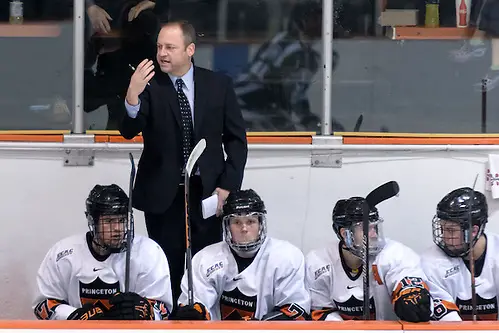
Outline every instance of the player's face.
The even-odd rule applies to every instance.
[[[382,230],[382,220],[379,220],[375,222],[370,222],[369,229],[369,250],[370,254],[375,255],[381,251],[384,246],[385,242]],[[353,243],[351,245],[357,253],[361,253],[363,246],[363,222],[356,222],[350,227],[350,231],[352,235],[352,239]]]
[[[464,241],[463,229],[459,223],[448,221],[441,220],[440,222],[442,235],[442,239],[444,243],[451,251],[456,250],[460,250],[465,246]]]
[[[97,227],[98,231],[98,235],[102,243],[112,248],[120,248],[124,239],[127,216],[125,215],[109,215],[107,216],[101,216],[98,223]]]
[[[363,240],[363,226],[362,222],[360,222],[353,225],[352,228],[353,233],[355,242],[357,244],[362,244]],[[370,240],[377,240],[379,234],[378,229],[379,226],[377,222],[373,223],[370,223],[369,228],[369,236]]]
[[[254,242],[258,239],[259,235],[260,224],[259,220],[257,216],[234,216],[230,221],[230,230],[232,237],[232,241],[237,244],[246,244]]]
[[[180,27],[176,25],[163,27],[158,36],[157,43],[157,61],[162,71],[166,73],[171,73],[175,75],[183,75],[185,70],[189,68],[191,60],[189,58],[193,56],[195,49],[193,42],[186,46],[183,33]]]

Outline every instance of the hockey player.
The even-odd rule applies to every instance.
[[[36,280],[37,292],[33,305],[34,314],[38,319],[53,320],[107,320],[111,319],[122,320],[158,320],[167,318],[172,308],[172,296],[170,283],[168,262],[161,248],[151,239],[137,235],[133,236],[130,258],[130,292],[124,292],[126,259],[126,241],[129,198],[119,186],[114,185],[96,185],[91,191],[86,201],[86,215],[90,231],[85,234],[68,237],[58,242],[49,250],[39,268]]]
[[[262,44],[249,64],[235,80],[234,84],[236,95],[249,131],[285,131],[316,130],[321,120],[311,109],[308,95],[308,91],[313,82],[314,77],[320,68],[322,61],[318,52],[313,49],[313,42],[321,39],[321,23],[322,13],[321,2],[314,0],[298,1],[292,8],[289,17],[287,30],[280,31],[269,40]],[[339,56],[334,51],[333,68]],[[334,130],[339,130],[334,122]]]
[[[468,320],[472,319],[471,275],[469,267],[470,241],[474,244],[473,252],[475,261],[475,278],[477,309],[477,320],[498,320],[498,314],[497,292],[499,273],[499,263],[496,255],[499,244],[499,238],[496,234],[485,232],[485,226],[488,220],[488,206],[485,196],[478,191],[474,191],[470,188],[459,188],[450,192],[438,203],[432,223],[434,245],[425,252],[424,257],[423,268],[429,280],[430,291],[435,300],[434,317],[438,320],[453,321]],[[469,232],[470,220],[473,225],[471,237]]]
[[[181,286],[182,293],[179,299],[179,309],[170,318],[181,320],[303,320],[308,316],[310,305],[310,296],[305,287],[304,278],[305,263],[303,253],[290,243],[267,236],[266,210],[264,203],[256,192],[250,189],[231,192],[223,208],[223,219],[224,241],[206,247],[193,257],[193,282],[194,304],[189,306],[187,296],[188,290],[187,275],[184,274]]]
[[[360,197],[338,200],[333,211],[333,228],[340,241],[326,248],[311,251],[306,258],[306,281],[311,294],[312,320],[321,320],[336,321],[362,319],[363,312],[362,245],[363,232],[362,223],[362,209],[365,199]],[[370,318],[378,320],[395,320],[399,319],[412,322],[429,322],[432,311],[430,295],[425,282],[426,278],[420,266],[420,258],[411,249],[395,241],[384,239],[382,231],[382,221],[376,208],[372,208],[369,213],[370,233],[369,248],[371,272],[370,285]]]

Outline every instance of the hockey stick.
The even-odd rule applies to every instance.
[[[359,132],[361,126],[363,122],[363,115],[361,114],[358,118],[356,122],[354,127],[353,132]]]
[[[134,220],[132,202],[132,194],[134,182],[136,171],[134,159],[132,153],[129,153],[129,157],[131,165],[131,169],[129,187],[129,195],[128,214],[129,216],[127,225],[126,252],[126,257],[125,280],[125,292],[129,292],[130,276],[130,264],[131,248],[132,244],[131,239],[132,241],[132,235],[134,232]]]
[[[191,234],[191,225],[189,211],[189,183],[190,177],[196,163],[204,151],[206,147],[206,141],[203,137],[196,145],[193,149],[189,157],[184,170],[185,174],[184,192],[185,194],[185,216],[186,238],[186,264],[188,283],[188,305],[194,305],[193,286],[192,259]]]
[[[477,320],[477,302],[476,297],[475,274],[475,260],[474,255],[473,232],[473,225],[472,221],[471,214],[474,198],[474,190],[477,182],[478,174],[477,174],[474,181],[470,196],[470,203],[468,211],[468,220],[469,224],[468,239],[470,250],[470,263],[471,285],[471,289],[472,311],[472,320],[475,321]]]
[[[481,109],[482,113],[481,114],[481,129],[482,133],[486,133],[487,131],[487,89],[488,91],[487,84],[487,79],[482,79],[481,100]]]
[[[397,195],[398,195],[400,189],[398,183],[395,181],[390,181],[382,185],[381,185],[372,191],[366,196],[366,200],[370,208],[374,207],[380,203]]]
[[[363,279],[363,320],[370,320],[370,281],[369,258],[369,211],[379,203],[395,196],[399,193],[399,187],[397,182],[393,181],[389,181],[370,192],[366,197],[366,199],[363,204],[363,255],[362,269]]]
[[[363,223],[363,257],[362,264],[363,286],[363,320],[370,320],[370,285],[369,262],[369,215],[370,207],[366,199],[363,203],[362,211]]]

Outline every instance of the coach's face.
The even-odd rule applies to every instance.
[[[166,25],[161,30],[158,36],[157,45],[157,61],[162,71],[177,76],[182,76],[189,70],[192,57],[196,48],[193,43],[186,45],[182,29],[177,25]]]

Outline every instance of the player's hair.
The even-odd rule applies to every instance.
[[[165,27],[177,26],[182,30],[185,46],[186,47],[191,44],[191,43],[196,44],[196,32],[194,26],[186,20],[175,20],[169,22],[162,26]]]

